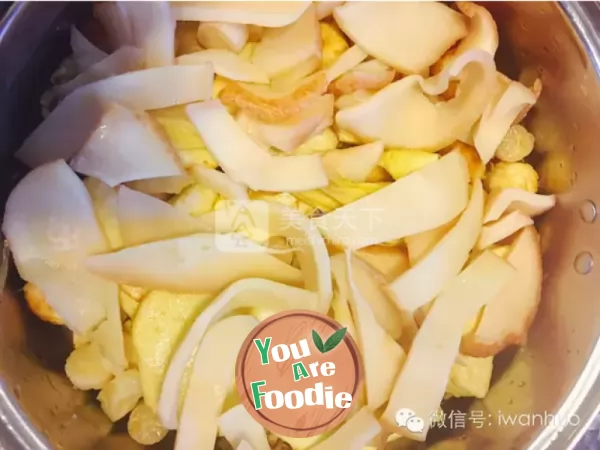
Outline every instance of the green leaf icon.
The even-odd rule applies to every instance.
[[[343,339],[346,333],[347,328],[343,328],[333,333],[324,344],[319,334],[313,329],[312,332],[313,341],[318,350],[322,353],[326,353],[332,350],[339,345],[339,344]]]
[[[322,340],[319,334],[314,330],[312,330],[312,335],[313,341],[318,350],[322,353],[324,353],[324,345]]]

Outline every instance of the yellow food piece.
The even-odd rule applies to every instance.
[[[202,48],[197,39],[197,33],[199,22],[187,21],[176,21],[175,38],[175,56],[179,56],[200,51]]]
[[[77,348],[86,344],[90,342],[89,338],[86,336],[80,335],[73,333],[73,348]]]
[[[239,54],[237,55],[240,57],[245,60],[249,62],[252,62],[252,58],[254,53],[254,51],[257,45],[257,42],[248,42],[243,48]]]
[[[116,422],[132,411],[142,397],[142,393],[139,372],[134,369],[130,369],[121,373],[114,378],[102,389],[97,398],[99,400],[101,408],[112,422]]]
[[[345,144],[358,145],[363,144],[363,142],[357,137],[348,131],[345,130],[338,127],[337,126],[336,131],[337,137],[339,141],[340,142]]]
[[[511,163],[503,162],[499,162],[491,167],[484,179],[484,185],[488,192],[500,189],[513,188],[519,188],[534,193],[538,191],[538,182],[539,178],[537,173],[533,167],[529,164],[520,162]]]
[[[140,305],[141,304],[128,294],[128,293],[121,289],[119,292],[119,299],[121,310],[130,318],[134,318]]]
[[[218,75],[216,75],[213,83],[213,87],[212,98],[217,99],[224,88],[226,87],[227,83],[226,79]]]
[[[312,210],[317,209],[324,213],[331,212],[343,205],[337,201],[326,194],[320,190],[312,190],[310,191],[299,192],[292,194],[299,200],[313,209],[308,213],[312,213]]]
[[[177,155],[182,164],[185,169],[188,169],[196,165],[201,165],[213,169],[217,167],[217,163],[210,152],[205,148],[197,148],[195,149],[176,150]]]
[[[528,156],[533,151],[535,140],[534,136],[530,133],[522,125],[513,125],[504,137],[495,153],[495,157],[506,162],[516,162],[521,160]]]
[[[446,390],[448,395],[454,397],[469,397],[484,398],[488,392],[493,368],[493,357],[481,358],[477,358],[463,355],[459,355],[451,370],[449,381]]]
[[[186,188],[179,194],[173,198],[170,202],[172,205],[185,211],[192,216],[197,217],[208,212],[212,211],[218,198],[218,194],[209,188],[199,184],[194,184]]]
[[[143,445],[152,445],[156,444],[164,439],[168,432],[168,430],[162,426],[158,417],[144,402],[140,402],[133,410],[129,417],[127,427],[130,437],[137,442]]]
[[[365,181],[368,182],[379,182],[392,181],[393,179],[387,171],[383,167],[379,166],[375,166],[372,170],[367,177]]]
[[[420,150],[398,149],[391,149],[385,151],[379,163],[380,166],[382,167],[396,180],[424,167],[429,164],[438,160],[440,156],[437,154]]]
[[[137,355],[141,383],[145,401],[152,410],[156,410],[163,379],[172,355],[191,324],[212,298],[210,295],[192,294],[178,294],[161,291],[152,291],[144,299],[133,322],[132,338]]]
[[[257,200],[269,202],[276,202],[292,208],[297,208],[298,204],[298,200],[292,195],[288,193],[279,193],[256,191],[250,191],[249,196],[251,200]]]
[[[146,294],[148,291],[144,288],[127,285],[120,285],[120,289],[126,293],[134,299],[139,302]]]
[[[138,368],[138,360],[137,353],[133,344],[133,339],[131,333],[131,329],[127,330],[129,331],[124,331],[123,336],[124,342],[124,346],[126,358],[129,364],[129,368]],[[128,320],[129,328],[131,327],[131,322]]]
[[[486,249],[491,251],[503,259],[507,257],[510,252],[512,246],[508,245],[494,245]]]
[[[318,153],[322,153],[337,148],[338,144],[338,137],[334,131],[330,128],[326,128],[323,132],[312,137],[292,152],[295,155],[302,155]]]
[[[343,34],[338,27],[330,23],[322,22],[320,25],[320,29],[322,41],[322,67],[326,68],[332,65],[349,47],[348,43],[345,39]]]
[[[574,180],[574,172],[572,159],[571,155],[565,152],[555,152],[545,153],[544,158],[538,168],[540,179],[540,188],[544,193],[553,194],[558,194],[566,192],[572,187]]]
[[[42,320],[57,325],[64,325],[64,322],[46,301],[43,293],[37,286],[31,283],[27,283],[24,287],[24,293],[25,299],[31,311]]]
[[[65,368],[65,372],[70,381],[77,389],[84,390],[101,389],[109,382],[112,377],[109,363],[103,358],[99,345],[92,343],[86,343],[77,347],[69,356],[66,361]]]

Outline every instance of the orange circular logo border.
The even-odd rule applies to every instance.
[[[364,379],[364,370],[359,349],[353,337],[347,331],[342,340],[353,361],[355,382],[351,393],[352,397],[352,403],[350,407],[341,410],[332,418],[325,423],[309,427],[300,428],[275,422],[260,411],[255,409],[253,404],[249,381],[246,377],[246,364],[248,353],[254,346],[254,339],[266,328],[278,321],[300,317],[304,317],[327,325],[332,333],[343,328],[338,322],[326,315],[309,310],[287,310],[273,315],[256,326],[244,341],[240,349],[236,363],[236,386],[241,402],[252,417],[268,430],[281,436],[299,438],[316,436],[333,429],[345,420],[356,406]]]

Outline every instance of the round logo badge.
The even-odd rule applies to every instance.
[[[253,418],[271,432],[286,437],[312,437],[331,430],[341,423],[353,409],[359,394],[363,378],[363,367],[356,343],[341,325],[326,315],[306,310],[292,310],[277,314],[260,323],[245,340],[238,356],[236,368],[236,384],[241,401]]]

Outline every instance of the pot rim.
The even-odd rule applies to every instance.
[[[600,337],[596,342],[585,367],[568,396],[556,413],[557,417],[578,417],[577,424],[551,424],[541,429],[539,434],[526,450],[540,450],[549,449],[554,450],[573,449],[600,412]],[[46,436],[32,424],[4,382],[0,378],[0,448],[10,450],[53,450]],[[558,2],[581,41],[590,60],[593,64],[596,75],[600,80],[600,2],[583,2],[562,1]],[[26,2],[15,2],[0,20],[0,46],[20,18],[27,13],[30,3]],[[0,286],[4,288],[10,257],[7,244],[6,241],[0,251]]]

